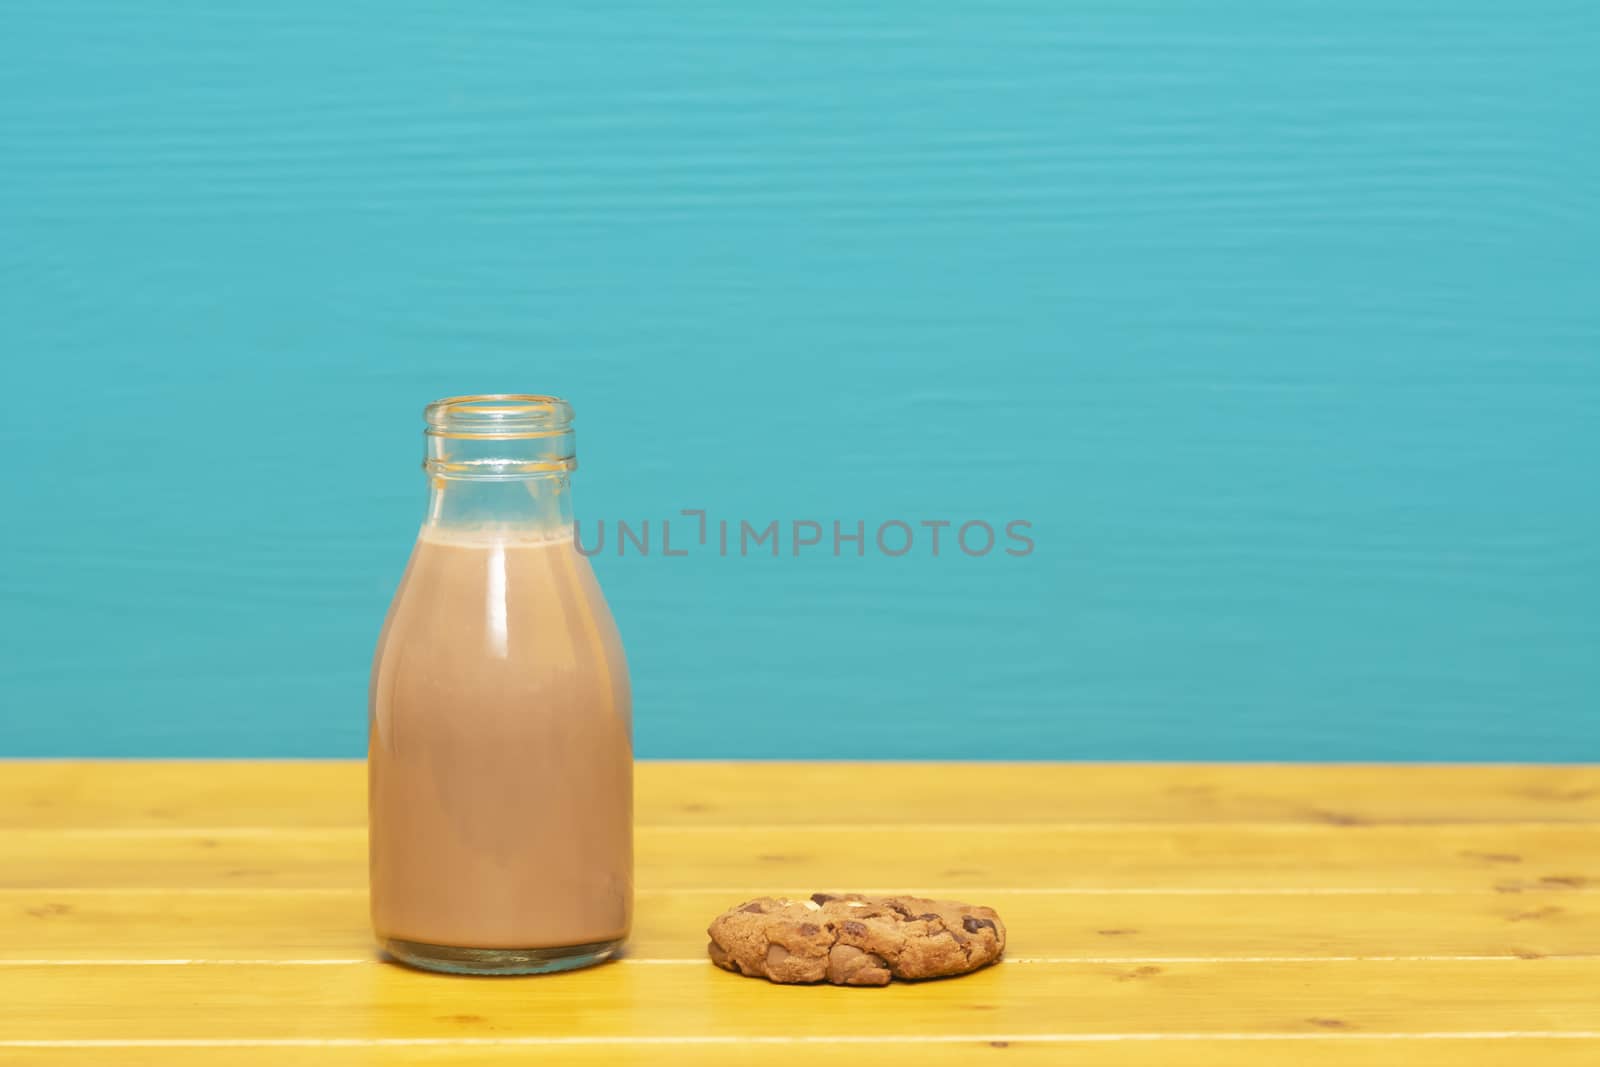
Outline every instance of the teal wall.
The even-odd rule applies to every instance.
[[[422,507],[420,406],[450,392],[513,389],[563,393],[578,409],[582,515],[640,519],[705,506],[717,517],[1029,519],[1038,547],[1028,558],[603,558],[598,565],[631,651],[640,752],[648,756],[1569,760],[1600,758],[1600,20],[1587,0],[1301,3],[1292,1],[750,4],[8,3],[0,39],[0,338],[5,388],[0,536],[0,754],[353,755],[363,751],[367,660]]]

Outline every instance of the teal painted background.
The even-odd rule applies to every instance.
[[[643,519],[698,506],[732,517],[1031,519],[1039,548],[1027,559],[603,559],[598,565],[630,648],[642,755],[707,756],[1570,760],[1600,758],[1600,22],[1589,2],[902,3],[526,5],[91,3],[7,3],[0,43],[0,348],[4,355],[0,753],[15,755],[355,755],[363,750],[368,656],[422,508],[420,406],[444,393],[521,388],[565,394],[578,408],[582,515]]]

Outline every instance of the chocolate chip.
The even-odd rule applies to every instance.
[[[978,933],[982,928],[987,927],[993,932],[996,928],[993,920],[987,919],[980,919],[968,916],[963,919],[962,927],[966,932],[974,934]]]
[[[738,911],[750,913],[765,914],[765,909],[759,902],[751,902],[742,906]]]
[[[822,905],[839,898],[834,895],[823,893],[813,893],[810,900],[819,905]]]
[[[800,925],[799,929],[802,936],[811,937],[820,934],[820,927],[812,923],[804,923]]]
[[[844,921],[842,925],[843,932],[851,936],[860,937],[864,937],[868,932],[867,928],[864,924],[854,921]]]
[[[926,921],[937,921],[940,917],[934,913],[923,913],[916,918]]]

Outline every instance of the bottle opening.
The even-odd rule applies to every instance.
[[[427,454],[424,466],[433,475],[454,479],[505,480],[576,469],[572,407],[559,397],[535,394],[486,394],[450,397],[432,403],[425,408]]]
[[[428,435],[441,437],[512,438],[550,436],[568,432],[572,422],[572,407],[562,398],[536,394],[483,394],[444,398],[428,405],[424,412]]]

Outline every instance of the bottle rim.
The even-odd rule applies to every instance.
[[[443,398],[427,405],[424,410],[425,432],[430,437],[485,439],[517,439],[559,436],[571,432],[573,417],[571,405],[562,398],[550,395],[506,393],[502,394],[467,394]]]

